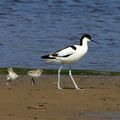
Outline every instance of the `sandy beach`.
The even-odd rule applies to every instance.
[[[83,75],[85,76],[76,75],[74,76],[77,83],[79,87],[84,89],[85,90],[78,91],[75,89],[70,79],[67,75],[64,75],[61,79],[61,85],[63,88],[63,90],[57,90],[57,75],[42,75],[40,78],[36,79],[36,85],[34,86],[31,85],[31,78],[27,76],[23,75],[19,76],[18,80],[12,81],[12,85],[6,85],[6,76],[1,74],[0,79],[0,120],[119,120],[120,118],[120,76],[93,76]]]

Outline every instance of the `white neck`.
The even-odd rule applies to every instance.
[[[88,43],[89,39],[85,37],[82,42],[82,46],[88,46]]]

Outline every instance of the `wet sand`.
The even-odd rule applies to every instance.
[[[88,75],[82,76],[78,75],[74,76],[77,83],[79,87],[83,88],[86,90],[79,91],[75,90],[73,85],[69,77],[64,75],[61,79],[61,86],[65,89],[61,90],[57,90],[57,75],[43,75],[39,78],[36,81],[37,85],[33,86],[31,84],[31,80],[32,79],[27,76],[20,76],[17,80],[12,82],[12,85],[6,85],[6,76],[2,75],[0,77],[0,120],[119,120],[120,118],[120,76],[86,76]]]

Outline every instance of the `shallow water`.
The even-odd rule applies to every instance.
[[[79,39],[82,33],[87,33],[91,34],[92,38],[97,41],[102,43],[106,45],[97,45],[93,43],[89,43],[89,49],[88,53],[79,63],[74,65],[73,69],[84,69],[101,70],[116,71],[120,71],[120,39],[119,41],[120,36],[119,31],[120,33],[120,1],[118,0],[101,1],[93,0],[92,1],[88,0],[68,0],[70,1],[64,0],[1,0],[0,3],[0,59],[0,67],[20,67],[43,68],[58,68],[59,66],[55,64],[46,64],[40,57],[45,54],[52,52],[73,44],[79,44]]]

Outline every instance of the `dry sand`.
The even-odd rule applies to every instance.
[[[80,87],[86,89],[82,91],[79,91],[75,90],[73,85],[68,76],[63,76],[61,81],[62,83],[63,90],[57,90],[56,84],[57,82],[57,75],[44,75],[42,76],[36,80],[37,84],[38,85],[32,86],[30,81],[31,79],[27,76],[21,76],[15,81],[13,81],[12,85],[6,85],[5,80],[6,80],[6,76],[0,76],[0,120],[120,120],[120,76],[113,77],[109,76],[74,76],[76,81],[79,86]]]

